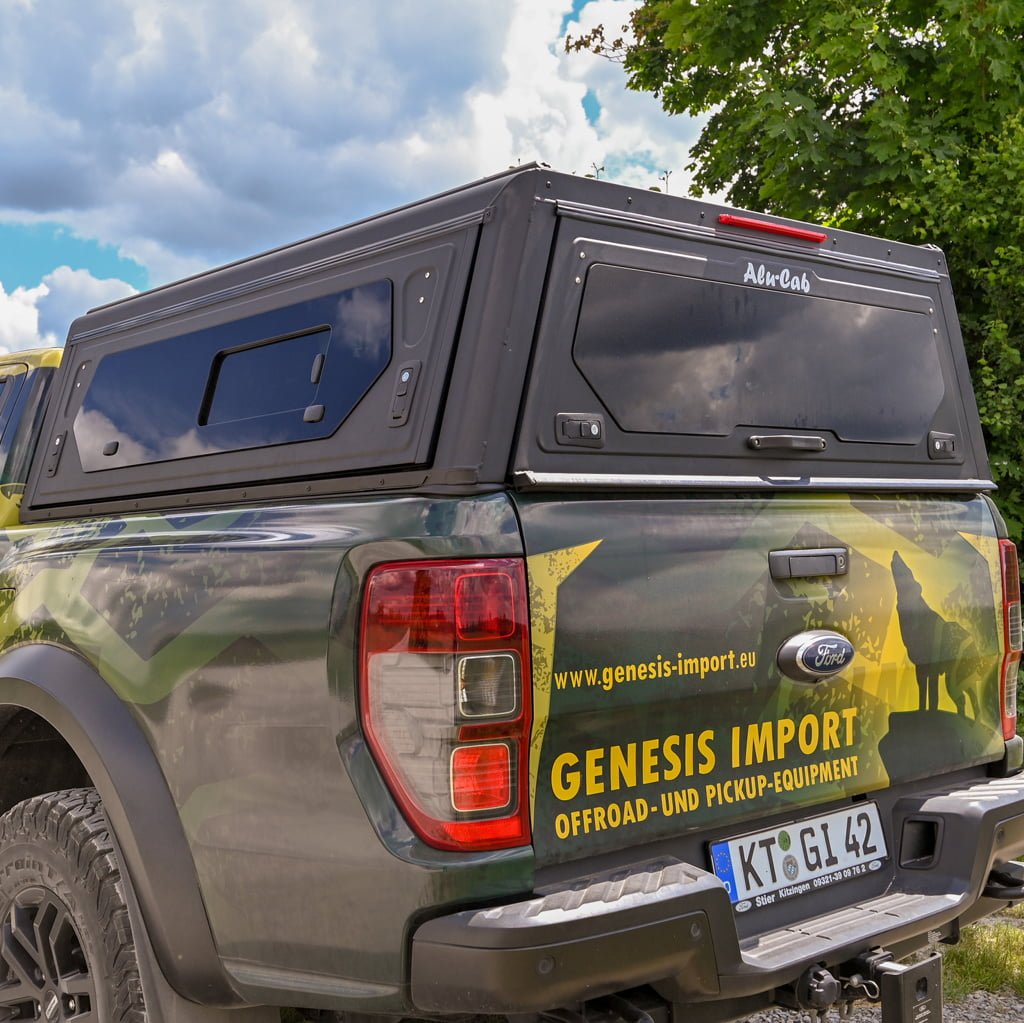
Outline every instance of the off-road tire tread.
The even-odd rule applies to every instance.
[[[96,936],[103,945],[112,971],[111,983],[113,1000],[111,1023],[146,1023],[147,1017],[124,889],[125,882],[114,850],[109,827],[99,796],[95,789],[81,788],[54,792],[28,799],[16,805],[0,819],[0,848],[12,841],[38,842],[63,853],[97,909],[103,934]],[[93,969],[102,968],[102,964],[92,964]]]

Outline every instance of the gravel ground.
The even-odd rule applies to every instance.
[[[947,1003],[944,1007],[943,1023],[1021,1023],[1024,1019],[1024,999],[1008,994],[994,994],[978,991],[955,1003]],[[759,1013],[749,1018],[748,1023],[818,1023],[818,1016],[781,1009],[774,1009]],[[880,1009],[876,1007],[857,1009],[851,1016],[842,1017],[843,1023],[878,1023],[881,1019]],[[832,1011],[825,1019],[830,1023],[836,1023],[842,1018]]]
[[[1024,1023],[1024,998],[1005,992],[995,994],[979,990],[956,1002],[947,1002],[944,1006],[942,1023]],[[819,1023],[819,1018],[815,1015],[782,1009],[771,1009],[751,1016],[745,1023]],[[881,1010],[876,1005],[856,1009],[851,1016],[841,1017],[834,1011],[827,1015],[825,1023],[881,1023]],[[985,922],[1008,924],[1024,928],[1024,916],[1000,914]]]

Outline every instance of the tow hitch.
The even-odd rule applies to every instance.
[[[841,1017],[849,1016],[860,999],[881,1005],[882,1023],[942,1023],[941,955],[934,953],[914,964],[896,963],[889,952],[877,948],[844,965],[837,976],[824,967],[818,965],[810,967],[793,987],[780,993],[780,1003],[796,1009],[815,1012],[822,1021],[831,1009],[837,1009]]]
[[[988,877],[983,893],[985,897],[1009,901],[1016,901],[1024,898],[1024,863],[1016,861],[1009,861],[995,864]]]

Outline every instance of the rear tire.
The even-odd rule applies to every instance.
[[[0,819],[0,1020],[40,1020],[49,1023],[145,1023],[147,1018],[124,890],[128,880],[121,871],[99,796],[94,789],[83,788],[47,794],[18,803]]]

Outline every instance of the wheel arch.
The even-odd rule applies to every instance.
[[[23,708],[47,722],[69,746],[98,792],[139,905],[157,961],[169,984],[185,998],[207,1005],[238,1005],[241,1001],[223,972],[199,887],[193,857],[165,777],[142,730],[126,706],[90,664],[72,652],[54,645],[37,644],[18,647],[0,655],[0,708]]]

